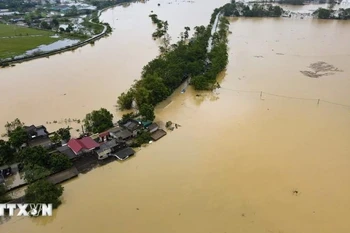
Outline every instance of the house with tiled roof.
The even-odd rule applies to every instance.
[[[67,145],[76,155],[80,155],[84,153],[88,153],[99,147],[99,144],[90,137],[82,137],[84,138],[76,139],[70,139],[70,140]]]

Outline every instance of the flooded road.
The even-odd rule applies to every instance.
[[[196,93],[189,88],[181,95],[181,87],[167,100],[156,108],[157,120],[164,123],[169,120],[182,125],[159,141],[140,150],[134,158],[122,163],[117,162],[97,169],[65,184],[64,201],[52,218],[14,218],[0,226],[0,232],[51,232],[127,232],[131,233],[148,232],[187,232],[298,233],[306,232],[329,233],[348,233],[350,229],[348,219],[350,215],[350,143],[350,125],[349,108],[327,103],[323,100],[350,106],[349,54],[350,23],[342,21],[303,20],[293,19],[231,19],[229,42],[230,64],[220,79],[222,88],[213,93]],[[118,7],[104,13],[103,18],[116,28],[112,36],[96,43],[94,47],[84,47],[73,53],[68,53],[19,65],[15,68],[0,70],[2,96],[0,106],[8,111],[1,112],[2,122],[18,116],[24,121],[39,124],[46,120],[67,117],[82,118],[85,113],[102,106],[112,110],[117,95],[129,87],[139,75],[142,67],[157,54],[157,46],[150,36],[154,29],[147,16],[152,8],[161,20],[169,20],[171,37],[176,38],[184,26],[207,24],[212,10],[224,2],[203,1],[193,3],[162,4],[158,10],[156,1],[134,4],[126,8]],[[319,78],[310,78],[299,71],[310,70],[309,65],[322,61],[340,70]],[[285,98],[289,96],[313,100]]]

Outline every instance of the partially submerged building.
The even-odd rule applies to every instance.
[[[129,131],[126,129],[119,127],[115,127],[109,130],[108,131],[110,135],[111,136],[116,139],[123,140],[128,140],[132,138],[133,136],[133,134]]]
[[[124,126],[124,128],[125,128],[131,132],[134,137],[137,136],[137,135],[143,127],[141,123],[141,122],[134,120],[130,120],[122,126]]]
[[[49,134],[45,126],[42,125],[38,126],[30,125],[32,126],[24,126],[24,130],[27,132],[28,136],[30,139],[48,137]]]
[[[157,123],[153,123],[147,127],[147,130],[151,133],[153,133],[159,129],[159,127]]]
[[[50,139],[49,137],[49,133],[46,128],[46,127],[42,125],[38,126],[30,125],[32,126],[25,126],[23,127],[26,132],[28,136],[28,146],[32,147],[37,146],[41,146],[47,149],[51,148],[53,144]]]
[[[121,150],[117,152],[116,151],[115,157],[120,160],[125,160],[131,156],[135,154],[135,152],[132,148],[128,147],[126,148]]]
[[[96,150],[96,154],[97,154],[99,160],[101,160],[105,159],[110,156],[111,156],[118,151],[126,147],[127,147],[125,141],[122,141],[114,139],[109,141],[100,144],[100,145],[99,149]]]
[[[77,154],[74,153],[72,149],[67,146],[69,145],[65,145],[65,146],[58,147],[56,150],[62,154],[63,154],[69,158],[70,160],[74,160],[78,157]]]
[[[76,155],[80,155],[86,153],[91,153],[92,151],[100,146],[98,143],[91,138],[89,137],[82,137],[84,138],[76,139],[70,139],[70,140],[67,145]]]
[[[163,129],[157,129],[156,131],[151,134],[151,137],[153,141],[156,141],[163,137],[167,134]]]

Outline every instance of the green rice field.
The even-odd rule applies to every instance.
[[[62,38],[51,38],[54,34],[53,32],[42,30],[35,29],[13,25],[0,24],[0,59],[12,57],[23,54],[27,51],[35,48],[41,45],[49,44],[61,39]]]

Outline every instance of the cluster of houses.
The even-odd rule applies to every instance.
[[[77,159],[82,155],[90,154],[97,157],[98,160],[103,160],[111,156],[116,158],[119,160],[124,160],[135,154],[134,150],[129,147],[135,137],[143,130],[148,130],[151,134],[152,140],[156,141],[157,140],[167,134],[164,130],[159,129],[159,126],[155,123],[149,122],[145,122],[134,120],[129,120],[128,122],[121,126],[116,125],[116,126],[106,131],[101,133],[88,136],[83,136],[79,138],[75,138],[71,139],[65,144],[57,148],[60,153],[64,154],[73,160]]]
[[[89,157],[94,159],[92,160],[103,160],[112,157],[122,161],[135,154],[135,151],[130,146],[132,143],[134,138],[142,131],[147,130],[151,135],[152,140],[156,141],[167,134],[165,131],[159,128],[158,124],[148,121],[142,121],[131,119],[122,125],[116,124],[114,127],[98,134],[90,135],[83,135],[78,138],[73,138],[66,142],[62,142],[58,145],[52,142],[49,135],[55,134],[47,131],[46,127],[42,125],[38,126],[30,125],[32,126],[23,126],[28,136],[28,143],[22,146],[27,146],[31,147],[36,146],[41,146],[51,151],[50,153],[58,152],[66,156],[74,162],[78,160],[82,157]],[[7,166],[0,168],[0,183],[8,176],[12,175],[13,166]],[[17,163],[15,170],[21,170]]]

